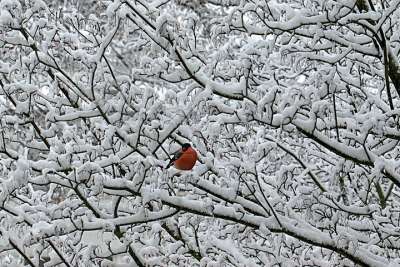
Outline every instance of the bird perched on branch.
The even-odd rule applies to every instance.
[[[181,170],[191,170],[194,166],[197,160],[197,152],[193,149],[189,143],[182,144],[182,148],[175,153],[166,167],[167,170],[172,164],[173,164],[176,169]]]

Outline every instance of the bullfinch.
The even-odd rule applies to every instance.
[[[167,170],[172,164],[173,164],[176,169],[181,170],[191,170],[194,166],[197,160],[197,152],[193,149],[189,143],[185,143],[181,146],[183,147],[175,153],[166,167]]]

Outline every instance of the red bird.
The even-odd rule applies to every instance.
[[[183,144],[181,149],[175,153],[166,167],[167,170],[173,163],[175,167],[175,168],[181,170],[191,170],[194,166],[197,160],[197,154],[195,150],[193,149],[189,143],[184,143],[186,144]]]

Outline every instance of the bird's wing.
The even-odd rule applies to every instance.
[[[174,162],[175,161],[180,158],[183,153],[181,149],[179,150],[174,153],[173,154],[172,159],[171,157],[170,161],[166,167],[167,170]]]

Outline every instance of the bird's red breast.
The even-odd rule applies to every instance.
[[[184,151],[182,151],[182,153],[178,159],[174,161],[174,165],[176,169],[183,170],[191,170],[194,166],[197,160],[197,154],[195,150],[190,147]]]

